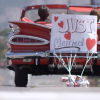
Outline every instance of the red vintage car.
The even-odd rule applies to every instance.
[[[39,5],[31,5],[33,6],[28,6],[23,8],[22,11],[19,21],[9,21],[10,27],[12,30],[13,31],[9,33],[7,45],[8,47],[8,51],[5,55],[7,60],[7,66],[10,70],[14,70],[15,72],[15,85],[18,86],[26,86],[28,81],[28,74],[37,75],[60,74],[68,74],[68,72],[64,66],[64,64],[68,64],[68,61],[66,61],[66,56],[65,56],[66,54],[68,58],[72,53],[72,57],[71,64],[75,56],[73,56],[75,54],[76,54],[76,58],[73,64],[71,72],[73,74],[81,74],[84,65],[86,65],[83,76],[84,75],[100,75],[100,44],[99,42],[100,38],[99,38],[98,39],[97,50],[97,52],[93,54],[92,59],[86,64],[87,57],[87,53],[81,52],[83,53],[79,52],[75,53],[76,52],[64,52],[61,54],[58,52],[56,52],[57,56],[61,56],[63,59],[62,64],[59,64],[59,61],[54,54],[54,52],[50,51],[50,40],[52,25],[52,23],[48,22],[39,22],[35,23],[34,21],[38,19],[38,8],[41,6]],[[70,14],[85,14],[89,15],[91,10],[94,8],[96,8],[100,10],[100,7],[96,6],[91,6],[93,5],[87,6],[73,5],[57,4],[53,4],[51,5],[47,5],[50,9],[50,14],[49,19],[52,19],[52,14],[63,14],[61,13]],[[97,26],[97,31],[98,37],[100,36],[100,24],[98,21]],[[55,61],[56,58],[56,63]]]

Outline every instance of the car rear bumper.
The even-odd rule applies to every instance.
[[[26,58],[24,59],[31,58],[44,58],[45,56],[45,52],[33,52],[25,53],[27,52],[23,53],[16,53],[9,51],[5,54],[5,57],[8,59],[22,59]]]
[[[17,52],[19,53],[13,53],[15,52],[8,51],[5,55],[6,59],[22,59],[35,58],[52,58],[56,57],[54,53],[55,52],[46,51],[48,52],[30,52],[26,53],[28,52],[21,53]],[[65,52],[59,53],[61,52],[56,52],[57,56],[60,57],[64,58],[68,57],[75,58],[73,57],[78,58],[88,58],[88,55],[92,57],[90,58],[100,58],[100,52],[93,53],[93,56],[92,53],[82,52]],[[64,54],[66,55],[63,55]]]

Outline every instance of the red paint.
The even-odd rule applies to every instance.
[[[64,25],[63,21],[59,21],[61,22],[59,23],[58,24],[59,27],[63,28],[63,23]]]
[[[34,64],[34,60],[33,58],[31,62],[23,62],[23,59],[12,59],[12,63],[15,65],[22,64]]]
[[[76,6],[75,7],[71,6],[73,7],[69,7],[69,10],[72,10],[80,12],[89,12],[94,8],[90,7],[86,7],[78,6],[80,7]]]
[[[49,63],[49,59],[45,58],[44,59],[40,59],[40,60],[39,64],[43,65],[41,64],[45,65],[48,65]]]
[[[55,16],[54,19],[55,23],[58,19],[58,16]]]
[[[65,39],[70,40],[71,38],[71,32],[68,32],[68,33],[64,35]]]
[[[96,43],[96,40],[94,39],[87,38],[86,43],[86,45],[89,51],[91,49],[95,46]]]

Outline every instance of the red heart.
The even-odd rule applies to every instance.
[[[71,38],[71,32],[69,32],[63,36],[68,40],[72,39]]]
[[[60,23],[58,23],[58,27],[59,25],[62,29],[63,27],[63,21],[60,21]]]
[[[88,50],[92,49],[96,43],[96,40],[94,39],[91,40],[90,38],[87,38],[86,43],[86,47],[87,45]]]
[[[58,15],[57,17],[55,16],[54,18],[55,22],[58,20]]]

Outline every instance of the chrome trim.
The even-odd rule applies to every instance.
[[[35,59],[35,64],[38,65],[38,58]]]
[[[100,29],[100,27],[97,27],[97,29]]]
[[[36,52],[22,53],[14,53],[10,51],[8,51],[5,55],[6,58],[9,59],[22,59],[26,58],[24,59],[35,58],[36,60],[35,64],[36,62],[36,66],[38,64],[38,60],[36,59],[41,58],[52,58],[56,57],[53,55],[49,55],[54,52],[47,52],[49,51],[43,52]],[[76,59],[77,58],[87,58],[87,55],[88,52],[62,52],[68,54],[69,53],[69,54],[73,53],[71,54],[76,54]],[[97,58],[99,59],[100,57],[100,52],[98,52],[94,53],[94,55],[90,58],[94,58],[92,59]],[[78,53],[83,54],[81,53],[87,54],[85,56],[80,56],[82,55],[78,56],[80,55],[77,56],[77,54],[80,54]],[[70,54],[69,56],[65,55],[67,56],[62,56],[62,58],[70,57]],[[61,52],[57,52],[55,53],[59,53]],[[74,56],[71,57],[74,58]],[[60,57],[59,55],[58,57]],[[91,54],[91,53],[90,52],[90,54]]]
[[[84,54],[91,53],[93,52],[90,52],[86,51],[88,52],[84,51],[57,51],[59,50],[53,51],[48,51],[50,50],[46,51],[46,53],[55,53],[53,52],[58,53],[70,53],[75,54],[73,53],[82,54],[80,53]],[[95,52],[95,54],[96,54],[100,53],[100,52]]]
[[[15,32],[14,28],[11,28],[13,33]]]
[[[10,37],[8,41],[10,44],[17,45],[45,45],[49,43],[49,41],[45,39],[38,37],[25,35],[14,35]],[[30,43],[22,42],[24,43],[20,42],[13,42],[12,39],[17,38],[19,37],[20,39],[20,37],[24,39],[25,38],[33,39],[43,41],[43,42],[32,43],[28,42]]]
[[[8,51],[5,55],[6,58],[9,59],[22,59],[26,58],[24,59],[29,58],[36,58],[41,57],[41,58],[45,57],[45,53],[43,52],[38,52],[24,53],[14,53],[10,51]]]
[[[76,58],[86,58],[87,60],[87,56],[76,56]],[[45,56],[48,58],[54,58],[56,56]],[[69,56],[63,56],[62,57],[63,58],[68,58],[66,57],[70,58],[71,57]],[[94,56],[90,57],[94,59],[95,58],[99,58],[97,56]],[[73,59],[74,57],[75,56],[71,56]],[[58,56],[59,57],[60,57],[62,56]]]
[[[100,41],[98,41],[98,45],[100,45]]]
[[[98,55],[98,59],[100,59],[100,52],[98,52],[97,57]]]
[[[55,53],[57,54],[58,52],[59,56],[58,54],[58,57],[67,58],[67,57],[70,58],[70,55],[67,55],[67,54],[72,54],[76,54],[76,57],[77,58],[87,58],[87,55],[88,53],[91,54],[91,52],[78,52],[80,51],[76,52],[68,51],[64,52],[56,51]],[[53,54],[54,52],[55,51],[46,51],[45,54],[46,57],[49,58],[54,58],[55,56]],[[96,58],[100,58],[100,56],[97,55],[100,54],[100,52],[94,52],[96,53],[92,53],[95,54],[90,58],[94,58],[92,59]],[[77,54],[85,54],[85,56],[81,56],[81,55],[80,56],[78,55]],[[66,54],[66,56],[59,55],[61,54]],[[71,57],[74,58],[74,56]],[[50,55],[51,53],[52,55]]]

